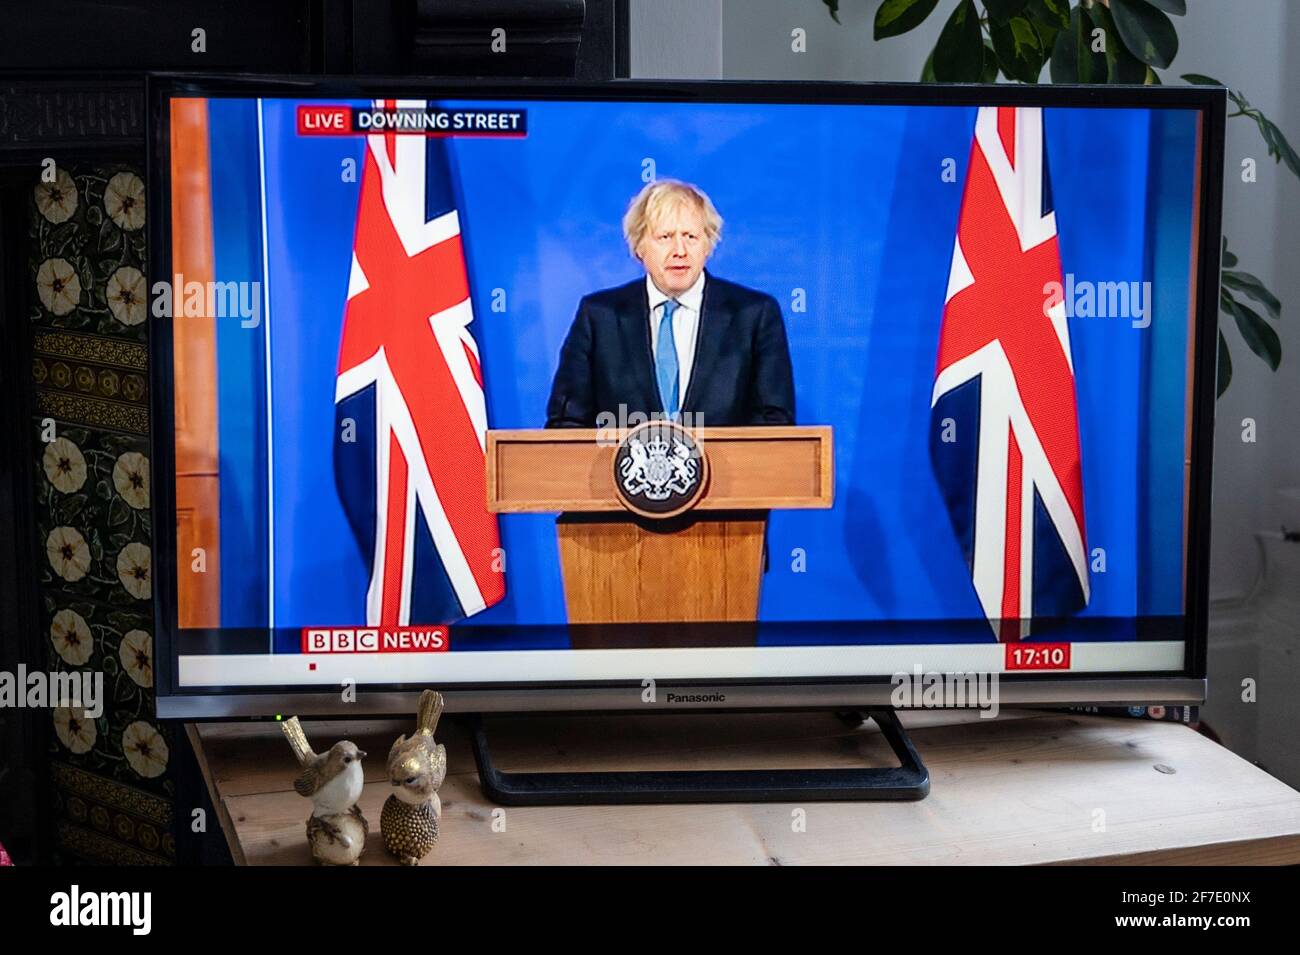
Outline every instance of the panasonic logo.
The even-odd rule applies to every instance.
[[[720,703],[725,702],[726,698],[725,693],[691,694],[680,694],[670,692],[666,694],[666,703]]]

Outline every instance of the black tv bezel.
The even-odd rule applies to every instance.
[[[146,77],[148,195],[151,208],[149,286],[171,277],[171,225],[169,213],[171,196],[168,103],[172,97],[278,97],[361,100],[387,98],[826,104],[1079,107],[1196,110],[1200,112],[1198,237],[1185,570],[1185,667],[1175,671],[1000,673],[1002,704],[1113,705],[1198,703],[1205,698],[1213,431],[1217,364],[1217,312],[1227,92],[1223,87],[937,84],[818,82],[616,80],[599,84],[566,81],[389,77],[308,78],[287,76],[151,73]],[[178,686],[175,526],[173,356],[170,319],[154,318],[149,333],[152,426],[156,684],[159,716],[194,719],[270,716],[289,710],[314,715],[375,715],[409,711],[423,685],[397,683],[359,687],[353,703],[313,685],[265,685],[212,688]],[[658,681],[663,697],[676,688],[723,698],[691,709],[816,708],[888,704],[889,676],[852,677],[722,678]],[[441,685],[450,711],[553,710],[645,711],[640,680],[457,683]]]

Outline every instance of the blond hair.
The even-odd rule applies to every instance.
[[[659,220],[669,207],[684,203],[694,204],[704,221],[705,236],[710,254],[720,239],[723,221],[707,194],[694,185],[673,179],[658,179],[649,183],[633,198],[623,219],[623,231],[633,257],[639,258],[637,248],[653,223]]]

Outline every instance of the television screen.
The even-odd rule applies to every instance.
[[[176,525],[160,577],[160,699],[254,699],[269,713],[301,692],[451,690],[558,689],[578,708],[584,688],[832,686],[845,701],[901,672],[994,672],[1025,686],[1054,680],[1064,702],[1094,701],[1106,680],[1203,677],[1205,535],[1217,237],[1211,92],[964,89],[940,94],[915,87],[649,86],[293,89],[163,85],[154,160],[165,215],[155,285],[160,526]],[[1159,697],[1149,679],[1142,691],[1113,690],[1099,698]],[[698,507],[662,517],[695,484]]]

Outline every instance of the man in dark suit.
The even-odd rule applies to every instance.
[[[646,268],[646,278],[584,296],[562,348],[547,408],[547,427],[608,427],[636,415],[668,417],[693,426],[784,425],[794,424],[793,375],[781,310],[774,297],[716,277],[703,269],[720,236],[722,221],[708,197],[696,187],[672,180],[657,180],[643,189],[630,206],[623,224],[630,251]]]

